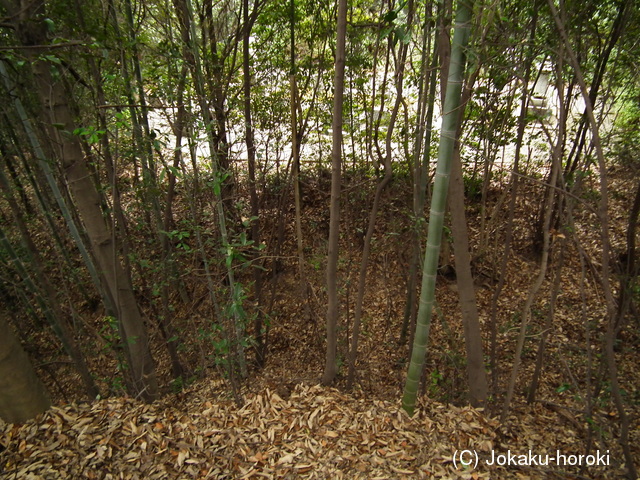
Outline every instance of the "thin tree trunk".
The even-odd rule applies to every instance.
[[[300,179],[300,151],[298,133],[298,122],[297,117],[298,97],[296,77],[295,73],[290,73],[291,120],[292,154],[292,176],[294,192],[296,237],[298,258],[298,273],[301,282],[306,282],[305,269],[304,242],[303,243],[302,222],[301,190]]]
[[[349,354],[349,365],[347,381],[347,389],[352,388],[355,379],[356,363],[363,306],[371,244],[375,228],[381,197],[384,190],[391,181],[393,176],[392,167],[392,147],[391,143],[398,112],[403,100],[402,92],[404,75],[404,64],[407,52],[407,46],[402,44],[398,62],[396,76],[397,80],[396,89],[397,94],[386,136],[386,154],[384,160],[385,175],[377,186],[370,214],[367,231],[365,235],[356,298],[352,338]],[[409,12],[406,28],[411,29],[413,14],[413,1],[409,0],[408,8]]]
[[[453,156],[452,174],[449,199],[449,207],[451,214],[451,226],[452,232],[456,275],[460,305],[461,309],[467,360],[466,366],[469,391],[469,402],[477,408],[485,405],[488,393],[488,384],[486,376],[481,332],[471,267],[471,259],[464,202],[464,190],[459,142],[458,141]]]
[[[630,6],[632,1],[624,0],[618,4],[618,13],[613,23],[606,46],[603,52],[598,55],[593,79],[590,86],[589,95],[591,105],[595,105],[599,92],[608,64],[610,56],[616,44],[622,35],[626,25]],[[586,134],[588,130],[589,121],[585,106],[585,110],[581,116],[575,141],[567,158],[565,170],[565,177],[569,174],[574,172],[579,164],[580,158],[586,142]]]
[[[626,465],[628,469],[627,476],[631,479],[636,479],[638,475],[629,443],[629,434],[630,420],[626,411],[618,379],[617,363],[615,357],[614,346],[616,334],[616,304],[610,282],[610,252],[611,244],[609,236],[608,191],[607,169],[597,123],[594,114],[594,106],[591,100],[581,68],[567,36],[563,21],[555,5],[552,0],[547,0],[558,31],[565,47],[585,104],[585,108],[592,135],[592,142],[595,148],[598,162],[600,187],[600,199],[598,207],[598,213],[601,229],[602,256],[601,260],[602,284],[607,306],[607,329],[605,335],[605,354],[613,400],[620,419],[620,442],[625,458]]]
[[[204,0],[201,10],[204,14],[201,23],[202,37],[203,46],[208,44],[209,49],[203,47],[203,70],[207,74],[203,79],[203,89],[207,89],[213,113],[211,125],[208,127],[213,135],[215,151],[211,153],[217,157],[218,169],[228,177],[222,181],[221,194],[227,215],[234,215],[234,181],[231,168],[229,134],[227,130],[228,116],[227,98],[229,89],[233,82],[232,77],[236,72],[237,51],[240,42],[235,40],[241,37],[243,27],[240,21],[240,15],[224,10],[218,15],[223,18],[235,18],[235,33],[229,37],[235,41],[228,41],[224,38],[219,38],[218,28],[222,22],[217,19],[213,11],[213,4],[211,0]],[[221,9],[228,9],[228,6],[222,6]]]
[[[305,264],[301,216],[301,201],[300,182],[299,178],[300,174],[300,164],[297,111],[299,106],[296,76],[295,13],[295,0],[290,0],[290,95],[292,162],[292,174],[294,193],[296,235],[298,259],[298,270],[300,281],[302,282],[306,281],[304,272]]]
[[[173,325],[172,321],[174,314],[170,304],[170,293],[171,289],[179,291],[186,303],[189,298],[184,285],[178,274],[178,270],[174,256],[174,248],[167,233],[174,229],[174,222],[172,208],[175,194],[176,174],[179,170],[182,158],[182,145],[186,116],[186,109],[184,103],[184,89],[188,72],[186,67],[183,63],[177,86],[178,95],[177,100],[177,117],[172,129],[175,136],[174,158],[172,168],[167,168],[168,184],[162,224],[163,233],[161,237],[162,257],[162,312],[158,324],[171,360],[173,379],[184,377],[187,373],[187,369],[183,366],[178,353],[179,336]]]
[[[638,183],[633,203],[629,211],[629,217],[626,237],[627,245],[622,262],[622,272],[620,276],[620,282],[618,308],[616,315],[616,336],[624,325],[624,320],[634,301],[633,286],[636,279],[639,273],[638,269],[640,265],[636,262],[636,234],[640,212],[640,183]]]
[[[407,331],[415,326],[416,306],[416,292],[424,232],[425,220],[424,209],[426,198],[430,158],[430,153],[437,81],[438,47],[437,42],[434,42],[431,64],[427,65],[426,44],[424,47],[425,53],[422,60],[423,64],[423,72],[421,78],[423,82],[429,77],[429,92],[423,95],[424,99],[423,104],[427,105],[426,116],[418,121],[426,123],[424,129],[418,128],[418,138],[414,152],[414,189],[413,193],[414,225],[412,239],[412,248],[407,285],[407,300],[399,342],[402,346],[406,341]],[[425,37],[430,36],[429,22],[425,22]],[[424,145],[422,145],[422,137],[424,133]]]
[[[245,124],[245,141],[247,149],[249,186],[251,210],[251,239],[255,248],[254,252],[259,252],[260,244],[260,215],[259,200],[256,187],[256,151],[252,119],[251,92],[250,49],[250,34],[257,10],[250,15],[249,8],[249,0],[244,0],[243,7],[244,14],[243,19],[244,23],[243,36],[243,96]],[[260,260],[254,259],[253,273],[254,289],[254,295],[256,307],[254,314],[254,333],[256,345],[256,352],[257,362],[260,367],[264,366],[266,353],[264,346],[263,330],[264,322],[262,310],[262,266]]]
[[[327,338],[326,360],[322,383],[327,386],[332,383],[337,373],[337,331],[339,315],[339,307],[337,270],[339,254],[339,230],[341,183],[343,107],[347,17],[347,0],[339,0],[337,22],[337,41],[335,63],[333,114],[332,129],[332,166],[330,212],[330,220],[326,274],[328,303],[326,320]]]
[[[562,271],[564,265],[564,261],[566,245],[566,240],[563,236],[561,242],[559,258],[551,291],[551,296],[543,330],[541,333],[536,354],[535,368],[529,388],[527,392],[527,402],[532,404],[535,400],[537,390],[542,372],[546,350],[547,339],[553,328],[553,321],[555,313],[555,309],[560,289],[560,283]]]
[[[367,159],[366,166],[369,167],[369,161],[377,169],[378,158],[374,157],[373,152],[373,144],[374,132],[379,124],[376,118],[375,103],[378,87],[378,64],[380,56],[380,46],[382,42],[382,36],[378,34],[373,51],[373,66],[371,78],[371,105],[370,111],[367,107],[366,96],[363,94],[363,109],[365,112],[365,126],[366,134],[365,138]],[[385,6],[382,1],[379,6],[378,16],[382,17]],[[386,70],[381,81],[383,86],[387,82]],[[382,115],[383,103],[382,101],[379,114]]]
[[[533,47],[530,45],[525,66],[525,72],[522,87],[521,101],[515,145],[514,149],[515,153],[509,188],[510,196],[506,226],[504,246],[500,263],[498,283],[491,300],[490,309],[490,354],[491,386],[490,390],[495,398],[497,392],[498,376],[497,353],[497,337],[498,325],[497,316],[499,299],[505,284],[508,262],[511,255],[511,247],[513,236],[515,211],[519,185],[520,154],[525,132],[528,102],[528,85],[531,74],[531,69],[533,57],[532,52]],[[529,38],[532,46],[537,27],[537,8],[534,11]]]
[[[531,308],[537,294],[540,289],[545,278],[549,259],[550,241],[549,229],[555,200],[556,188],[548,188],[548,195],[543,204],[544,211],[542,253],[538,275],[529,290],[522,312],[521,323],[514,355],[514,361],[500,418],[501,423],[506,421],[513,397],[518,376],[522,353],[527,329],[531,316]],[[555,186],[559,175],[566,122],[566,111],[561,101],[558,124],[559,128],[556,143],[553,150],[549,184]],[[559,58],[557,67],[558,73],[557,90],[561,99],[565,88],[562,79],[562,58]]]

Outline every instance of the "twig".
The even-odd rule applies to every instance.
[[[71,42],[57,43],[59,44],[37,45],[22,45],[4,46],[0,46],[0,50],[20,50],[43,49],[54,49],[70,47],[75,46],[87,46],[88,44],[84,42],[76,41],[69,41]]]

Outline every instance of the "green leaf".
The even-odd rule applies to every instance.
[[[221,185],[222,183],[219,177],[215,177],[210,183],[213,189],[215,197],[219,197],[221,194]]]
[[[178,168],[171,166],[167,166],[167,170],[171,172],[174,176],[178,178],[182,178],[182,172]]]
[[[45,55],[44,58],[49,61],[56,64],[60,65],[62,64],[61,60],[57,57],[53,55]]]
[[[383,18],[383,20],[387,23],[391,23],[397,18],[398,14],[399,13],[395,10],[390,10]]]
[[[410,43],[411,37],[411,32],[406,30],[404,25],[400,25],[395,29],[395,33],[398,40],[399,40],[406,45]]]
[[[53,20],[49,18],[46,18],[43,20],[47,28],[48,32],[54,32],[55,30],[55,24]]]
[[[387,37],[393,30],[393,25],[390,25],[381,30],[380,35],[381,38]]]

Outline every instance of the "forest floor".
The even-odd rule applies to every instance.
[[[57,406],[23,426],[0,423],[0,477],[8,479],[302,478],[421,479],[435,478],[572,479],[622,478],[626,469],[619,441],[619,419],[610,397],[610,388],[600,352],[606,310],[598,282],[599,253],[598,221],[592,209],[575,208],[576,243],[554,231],[550,269],[533,305],[514,400],[505,423],[498,421],[512,364],[524,300],[539,270],[539,257],[531,248],[542,187],[535,183],[523,184],[515,215],[513,249],[505,274],[506,282],[497,304],[496,367],[487,374],[497,385],[485,411],[466,406],[465,354],[455,275],[445,269],[438,279],[437,300],[418,412],[410,419],[399,406],[408,362],[408,342],[399,343],[406,295],[406,272],[410,258],[411,218],[411,188],[400,179],[385,193],[372,246],[355,388],[346,391],[346,347],[352,324],[362,245],[373,184],[352,179],[345,192],[339,272],[342,305],[339,354],[340,371],[334,388],[318,386],[324,363],[324,267],[328,226],[328,190],[321,180],[305,184],[304,231],[308,271],[304,283],[298,278],[292,206],[286,218],[281,262],[275,267],[267,266],[264,298],[269,307],[268,357],[264,369],[253,368],[235,398],[215,362],[205,362],[200,377],[182,389],[171,388],[169,362],[156,332],[154,353],[167,393],[151,405],[118,394],[89,403],[83,402],[76,377],[62,367],[53,375],[42,375]],[[477,300],[488,359],[490,354],[491,302],[498,280],[508,202],[505,192],[491,189],[485,204],[467,202]],[[631,421],[629,444],[640,467],[640,380],[638,375],[640,338],[637,319],[630,319],[617,347],[618,375]],[[621,168],[611,171],[612,250],[617,254],[624,251],[629,203],[638,178]],[[205,342],[195,334],[206,324],[207,311],[197,300],[176,310],[176,321],[188,347],[184,355],[192,368],[203,365]],[[533,374],[542,331],[548,330],[542,377],[532,404],[525,399]],[[115,363],[106,353],[90,363],[106,386],[114,377]],[[552,286],[559,271],[560,288],[551,325],[546,322]],[[192,299],[206,297],[203,283],[192,288]],[[277,218],[272,218],[266,202],[264,225],[277,225]],[[586,402],[593,402],[590,419],[585,417]],[[52,350],[45,339],[39,354]],[[275,228],[263,237],[275,242]],[[454,265],[451,251],[442,260]],[[595,384],[601,385],[597,399],[592,394]],[[92,331],[100,331],[98,314]]]

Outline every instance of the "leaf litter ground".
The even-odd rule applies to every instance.
[[[514,435],[506,445],[496,422],[471,407],[458,407],[430,402],[411,419],[393,403],[380,400],[357,399],[331,388],[298,384],[286,400],[270,389],[248,395],[242,409],[219,394],[214,383],[201,383],[180,394],[150,405],[123,398],[104,399],[90,404],[74,404],[54,408],[38,418],[21,426],[6,424],[1,426],[0,437],[7,448],[2,455],[3,478],[34,479],[84,478],[97,479],[215,478],[220,479],[279,478],[337,479],[488,478],[573,478],[561,469],[482,465],[491,460],[491,450],[512,448],[515,453],[532,448],[541,454],[545,440],[525,422],[520,424],[523,436]],[[575,447],[570,433],[546,413],[549,427],[544,436],[555,435],[555,445],[566,453]],[[476,470],[457,468],[452,460],[457,450],[474,450],[479,454],[481,464]],[[612,467],[593,467],[582,478],[606,478]]]

